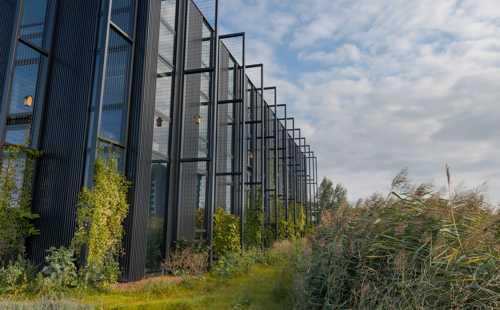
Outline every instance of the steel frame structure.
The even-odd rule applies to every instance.
[[[0,48],[0,80],[1,84],[0,135],[2,145],[10,145],[6,138],[6,127],[11,99],[18,44],[22,43],[47,58],[43,96],[37,102],[37,130],[30,146],[50,154],[39,160],[33,187],[33,210],[41,214],[42,220],[35,222],[42,235],[27,240],[28,255],[38,263],[42,263],[45,250],[51,246],[68,245],[74,233],[74,223],[78,194],[83,186],[93,187],[93,166],[98,156],[99,142],[122,149],[121,168],[134,184],[129,194],[130,212],[124,224],[126,234],[124,238],[125,256],[119,260],[125,271],[121,281],[134,281],[144,277],[150,246],[149,231],[152,218],[162,226],[158,233],[162,244],[156,244],[159,260],[164,258],[178,239],[205,239],[210,247],[210,261],[213,257],[214,213],[224,195],[226,210],[240,216],[240,243],[245,245],[245,209],[250,191],[262,190],[264,228],[275,225],[274,240],[278,239],[278,218],[282,202],[286,223],[293,216],[295,231],[286,230],[286,238],[297,233],[297,204],[305,207],[306,227],[318,222],[317,188],[318,184],[317,160],[284,103],[279,105],[277,87],[265,86],[263,64],[246,64],[246,37],[244,32],[225,35],[219,35],[219,0],[133,1],[129,8],[113,8],[113,0],[89,0],[82,3],[69,0],[40,0],[53,5],[54,22],[47,23],[52,40],[48,49],[38,46],[20,35],[25,0],[5,0],[0,5],[0,15],[13,23],[9,41]],[[122,112],[123,140],[101,135],[103,126],[108,125],[102,116],[106,92],[107,72],[113,71],[109,66],[111,32],[130,46],[128,79],[123,87],[126,108]],[[153,165],[167,167],[163,173],[165,182],[153,192],[153,185],[160,186],[153,174]],[[162,114],[158,125],[153,125],[157,112],[156,103],[163,99],[169,111]],[[156,195],[162,195],[161,216],[152,212],[151,204]],[[129,13],[131,32],[124,28],[113,16],[122,18]],[[166,152],[151,149],[157,138],[166,141]],[[200,125],[192,123],[193,114],[199,117],[201,109],[207,112]],[[73,25],[71,15],[79,14],[86,23]],[[160,76],[171,82],[165,91],[160,88]],[[64,118],[69,98],[73,99],[70,117]],[[161,119],[168,119],[165,133],[156,131],[162,124]],[[204,228],[197,228],[198,213],[203,214]],[[65,173],[64,182],[57,180],[57,173]],[[230,184],[222,190],[218,178]],[[159,72],[159,66],[168,66],[168,71]],[[53,54],[66,61],[52,61]],[[56,218],[50,219],[51,214],[63,214]],[[47,197],[48,192],[58,193]]]

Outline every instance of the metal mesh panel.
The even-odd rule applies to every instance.
[[[186,70],[194,69],[207,68],[212,66],[212,50],[213,32],[205,22],[203,16],[196,6],[190,0],[188,8],[187,40],[186,53]]]
[[[12,81],[12,86],[9,110],[9,114],[7,118],[5,142],[16,144],[23,144],[25,138],[29,137],[32,131],[31,125],[34,111],[42,105],[45,87],[45,82],[47,63],[47,58],[19,41]],[[33,99],[30,105],[25,105],[25,96],[32,96]]]
[[[206,210],[207,188],[207,181],[208,175],[206,162],[186,162],[181,163],[180,178],[180,185],[179,218],[180,222],[179,231],[179,238],[193,239],[195,236],[199,239],[206,237],[203,230],[206,230],[205,223]]]
[[[162,23],[160,23],[159,40],[159,44],[158,53],[166,60],[171,64],[173,64],[174,44],[175,35]]]
[[[249,79],[254,86],[259,90],[262,88],[261,82],[262,80],[262,67],[254,67],[250,68],[246,68],[246,74]]]
[[[284,195],[285,193],[284,189],[285,183],[285,166],[286,162],[285,153],[284,147],[285,149],[285,131],[284,126],[280,123],[278,123],[279,132],[278,139],[278,157],[277,155],[278,163],[278,176],[277,181],[278,191],[278,195]]]
[[[263,153],[261,139],[265,141],[265,137],[263,137],[263,128],[264,124],[262,115],[263,111],[261,103],[262,97],[260,93],[254,90],[254,99],[253,101],[255,105],[255,121],[262,121],[256,127],[256,129],[257,157],[258,182],[262,182],[262,163]]]
[[[230,57],[229,52],[225,46],[221,42],[219,53],[219,85],[218,98],[220,101],[225,100],[234,99],[234,65]],[[230,89],[232,92],[230,97]]]
[[[162,0],[161,5],[161,18],[163,18],[171,27],[175,29],[176,9],[176,0]]]
[[[125,144],[128,106],[131,67],[132,45],[111,29],[109,31],[109,40],[108,53],[105,77],[100,133],[106,137]]]
[[[215,30],[215,22],[216,4],[216,0],[194,0],[194,2],[197,7],[211,26],[213,30],[214,28]]]
[[[272,107],[272,111],[274,112],[274,106],[276,102],[275,94],[275,90],[274,88],[272,89],[265,89],[264,92],[264,99],[267,103],[268,105]]]
[[[134,30],[135,14],[135,0],[113,0],[112,2],[111,17],[111,21],[119,27],[126,33],[131,37],[133,37]]]
[[[243,65],[243,53],[244,55],[243,46],[243,39],[242,35],[237,37],[227,38],[221,39],[221,41],[226,49],[227,49],[232,57],[240,67]]]
[[[20,36],[34,44],[48,51],[50,46],[52,28],[55,0],[24,0],[23,11],[20,28]]]
[[[156,86],[155,109],[169,118],[170,116],[171,99],[172,83],[172,77],[167,74],[171,72],[171,69],[161,63],[163,62],[159,58],[158,62],[158,66]]]
[[[206,89],[209,89],[211,79],[209,73],[201,73],[199,74],[192,74],[185,76],[185,85],[183,111],[182,136],[182,158],[204,158],[208,157],[209,143],[209,121],[210,117],[209,108],[209,98],[205,93]],[[196,116],[200,117],[199,125],[197,123]]]
[[[246,150],[247,146],[246,135],[244,125],[243,113],[246,114],[246,107],[244,102],[234,103],[234,119],[235,121],[234,142],[235,172],[241,173],[234,178],[235,186],[233,187],[234,207],[233,212],[240,217],[244,207],[242,204],[244,203],[242,195],[243,195],[245,178],[243,180],[244,174],[247,170],[248,160],[248,153]],[[235,72],[234,76],[235,90],[235,99],[242,99],[245,94],[244,90],[245,88],[242,89],[242,68],[235,64]]]

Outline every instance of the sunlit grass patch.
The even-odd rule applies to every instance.
[[[105,309],[215,309],[219,310],[226,309],[286,309],[289,302],[289,295],[293,290],[293,284],[290,267],[282,263],[274,265],[254,265],[248,274],[241,274],[231,278],[220,278],[209,274],[201,278],[185,278],[181,283],[172,283],[168,281],[151,281],[135,285],[134,290],[113,290],[108,293],[102,293],[94,292],[89,296],[91,301],[98,300],[103,304]]]

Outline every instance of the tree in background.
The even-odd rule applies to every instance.
[[[347,202],[347,189],[343,187],[343,185],[339,183],[338,183],[335,188],[333,194],[331,205],[331,213],[333,214],[337,212],[341,207],[343,204]]]
[[[334,192],[333,186],[333,182],[325,177],[324,177],[318,189],[318,198],[319,214],[321,214],[324,210],[329,209],[332,207],[332,200]]]
[[[333,182],[325,177],[324,177],[318,189],[318,198],[319,210],[320,216],[323,211],[328,210],[331,214],[335,214],[341,207],[341,206],[347,202],[347,190],[342,184],[338,183],[334,189]]]

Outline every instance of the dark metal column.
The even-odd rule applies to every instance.
[[[219,62],[219,47],[220,43],[219,36],[219,0],[215,0],[215,14],[214,37],[214,41],[212,53],[214,70],[213,70],[211,90],[211,118],[210,147],[209,177],[208,188],[208,208],[207,233],[210,250],[209,257],[210,264],[212,263],[213,255],[213,224],[214,208],[216,205],[216,179],[217,147],[217,136],[218,104],[218,84]]]

